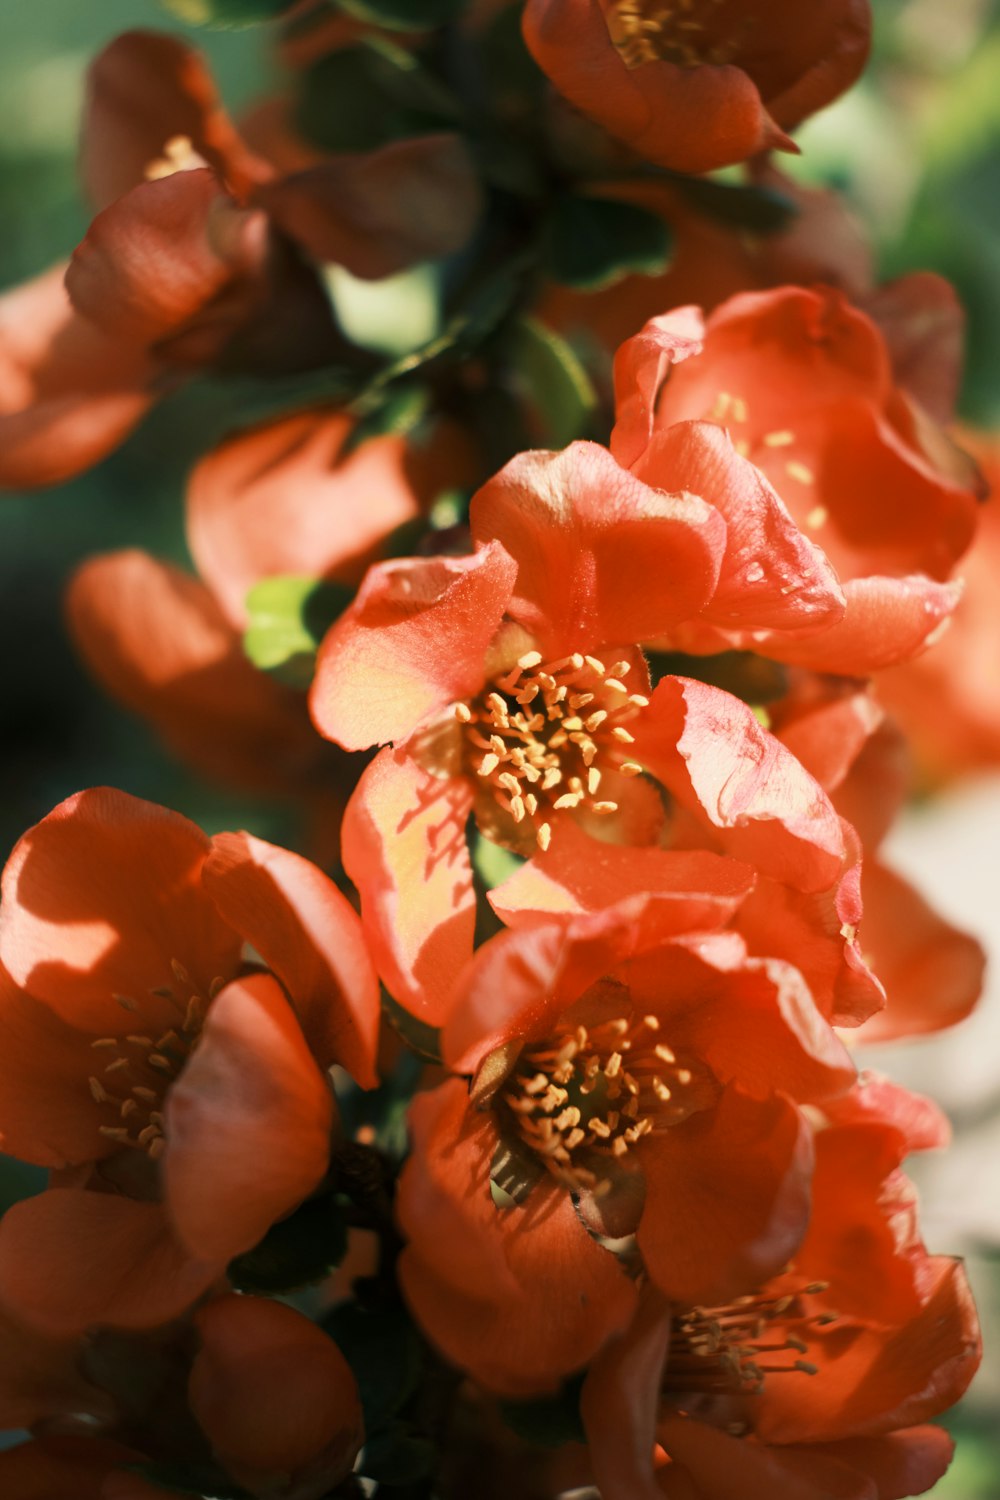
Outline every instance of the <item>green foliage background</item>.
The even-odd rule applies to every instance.
[[[95,471],[54,492],[0,500],[0,860],[23,830],[70,792],[106,782],[179,809],[210,830],[244,826],[273,839],[294,838],[286,809],[243,803],[178,768],[142,726],[106,701],[78,667],[61,624],[61,598],[66,577],[77,562],[94,552],[135,545],[180,562],[185,559],[181,506],[185,472],[234,415],[233,396],[205,384],[166,402],[124,448]],[[861,86],[799,133],[804,156],[786,165],[802,179],[834,185],[848,197],[873,237],[884,276],[920,267],[938,270],[955,282],[969,315],[968,363],[961,414],[979,426],[1000,425],[1000,5],[989,0],[876,0],[875,58]],[[121,30],[152,25],[191,35],[208,54],[227,103],[234,110],[266,90],[270,69],[260,30],[203,31],[188,27],[153,1],[0,0],[0,290],[39,272],[67,253],[86,229],[86,210],[76,191],[74,156],[83,71],[90,56]],[[961,1438],[955,1465],[935,1493],[937,1500],[995,1500],[1000,1493],[1000,1433],[976,1390],[948,1422]],[[40,1185],[33,1170],[0,1159],[0,1209]]]

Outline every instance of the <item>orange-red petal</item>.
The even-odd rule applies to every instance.
[[[244,937],[283,983],[308,1046],[323,1068],[338,1062],[365,1088],[374,1087],[378,1081],[375,1065],[379,1015],[378,983],[356,913],[331,880],[303,856],[243,833],[216,835],[202,873],[203,884],[226,922]]]
[[[256,1245],[273,1222],[287,1214],[316,1187],[327,1168],[334,1112],[333,1095],[310,1052],[280,984],[269,974],[255,974],[228,984],[212,1002],[196,1049],[167,1095],[165,1118],[166,1147],[162,1160],[166,1208],[175,1231],[192,1256],[221,1264]]]
[[[499,544],[492,544],[465,558],[440,557],[383,563],[371,568],[352,608],[330,629],[321,646],[310,701],[314,722],[321,733],[350,750],[407,738],[422,722],[451,703],[473,696],[484,685],[486,652],[500,624],[514,584],[516,565]]]

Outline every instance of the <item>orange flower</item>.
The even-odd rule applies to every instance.
[[[842,902],[837,915],[855,927],[864,902],[864,948],[867,959],[884,986],[888,1002],[867,1020],[857,1040],[866,1043],[929,1033],[957,1023],[970,1013],[982,990],[986,954],[977,940],[940,917],[912,885],[886,864],[878,848],[905,802],[909,783],[905,741],[868,691],[851,681],[816,678],[804,675],[774,710],[772,726],[776,734],[829,793],[836,808],[858,831],[865,851],[856,916]],[[767,951],[800,963],[815,986],[812,969],[793,953],[809,954],[809,939],[788,907],[802,902],[777,891],[762,892],[761,886],[741,909],[740,926],[755,952]],[[856,1012],[853,1024],[866,1017]]]
[[[326,1171],[335,1105],[323,1070],[337,1060],[365,1087],[373,1086],[378,992],[355,915],[331,882],[302,858],[241,833],[208,837],[177,814],[111,790],[93,790],[69,799],[21,839],[4,870],[0,931],[0,1021],[4,1042],[0,1067],[0,1119],[6,1150],[56,1170],[50,1190],[13,1206],[0,1224],[0,1289],[5,1303],[41,1329],[64,1334],[101,1322],[140,1327],[166,1321],[200,1296],[226,1266],[312,1190]],[[268,969],[246,968],[240,955],[249,941]]]
[[[675,889],[626,897],[611,908],[525,924],[484,943],[465,972],[441,1036],[444,1062],[455,1073],[472,1076],[470,1091],[457,1079],[413,1101],[414,1151],[400,1182],[399,1215],[408,1243],[400,1264],[401,1283],[419,1320],[448,1356],[494,1390],[543,1389],[592,1356],[630,1311],[635,1290],[617,1258],[591,1238],[633,1236],[649,1278],[676,1301],[726,1300],[758,1285],[787,1261],[806,1229],[811,1158],[809,1133],[792,1100],[821,1100],[850,1086],[855,1069],[795,970],[783,963],[751,959],[735,934],[711,934],[745,890],[745,873],[710,855],[658,855],[678,863]],[[669,937],[694,919],[702,929],[689,938]],[[491,1179],[506,1208],[491,1200]]]
[[[357,886],[380,971],[399,1000],[440,1018],[454,977],[471,950],[474,908],[464,827],[472,810],[485,835],[525,853],[547,848],[568,821],[605,840],[647,845],[660,839],[665,820],[657,781],[728,851],[808,890],[829,887],[843,871],[844,837],[818,789],[761,729],[746,705],[705,685],[666,677],[650,696],[646,663],[637,644],[693,617],[787,627],[837,618],[841,605],[815,550],[797,531],[765,482],[708,423],[677,427],[670,472],[657,491],[635,480],[598,445],[578,442],[560,454],[520,454],[476,494],[471,507],[472,556],[394,561],[371,568],[355,602],[332,628],[321,647],[310,703],[319,730],[347,749],[394,741],[363,775],[344,820],[344,864]]]
[[[99,210],[64,274],[59,269],[8,296],[0,312],[0,485],[21,487],[59,482],[97,461],[119,443],[162,393],[198,368],[278,372],[316,368],[344,355],[347,346],[309,260],[338,262],[360,277],[385,277],[419,260],[451,253],[465,244],[480,214],[480,192],[465,146],[455,134],[437,134],[397,141],[370,153],[333,155],[288,174],[248,147],[227,117],[201,55],[173,37],[134,30],[112,41],[91,67],[81,141],[81,167],[88,194]]]
[[[674,424],[701,417],[726,427],[736,447],[767,475],[797,521],[820,545],[842,582],[847,608],[843,618],[820,629],[803,630],[799,639],[766,631],[728,635],[728,642],[825,671],[863,674],[914,655],[955,607],[961,586],[947,581],[974,534],[978,482],[969,461],[953,447],[919,404],[893,382],[888,349],[872,321],[833,290],[789,288],[734,297],[704,321],[689,307],[656,319],[620,349],[616,361],[617,421],[611,449],[639,480],[656,485],[675,445]],[[701,631],[673,636],[682,649],[722,650],[718,635]],[[897,356],[903,361],[906,342],[914,362],[912,308],[908,308],[896,329]],[[935,280],[932,325],[938,327],[938,284]]]
[[[960,439],[979,462],[993,498],[983,508],[977,540],[962,565],[964,592],[945,635],[928,654],[879,676],[878,693],[907,733],[924,780],[934,785],[958,776],[995,768],[1000,762],[1000,626],[997,616],[996,583],[1000,553],[1000,448],[996,436],[963,430]]]
[[[355,422],[342,410],[320,409],[283,418],[234,436],[203,459],[194,470],[187,498],[187,536],[200,579],[133,549],[90,559],[72,577],[67,596],[68,624],[87,665],[110,694],[148,719],[181,758],[223,781],[310,798],[314,806],[331,802],[339,769],[336,754],[319,743],[305,712],[302,697],[251,666],[242,648],[247,595],[253,585],[274,574],[299,574],[353,585],[397,528],[421,516],[443,488],[466,482],[470,457],[460,433],[448,424],[436,423],[425,443],[393,434],[371,438],[350,449]]]
[[[334,1341],[290,1306],[264,1298],[229,1295],[211,1300],[195,1314],[200,1346],[191,1370],[188,1389],[191,1410],[225,1470],[254,1495],[294,1494],[296,1500],[321,1500],[348,1475],[363,1443],[364,1431],[359,1393],[352,1371]],[[115,1489],[108,1485],[105,1500],[114,1500]]]
[[[672,1308],[648,1289],[632,1329],[597,1358],[585,1387],[582,1404],[597,1481],[606,1500],[662,1500],[662,1496],[740,1500],[776,1495],[796,1500],[864,1500],[924,1492],[945,1471],[953,1447],[946,1433],[923,1424],[959,1398],[977,1367],[981,1350],[975,1313],[960,1264],[927,1254],[916,1231],[912,1191],[898,1167],[906,1151],[941,1144],[945,1124],[932,1106],[882,1081],[867,1079],[840,1103],[826,1107],[827,1126],[817,1134],[813,1212],[808,1233],[790,1268],[752,1294],[727,1305]]]
[[[665,0],[527,0],[523,25],[527,46],[556,88],[576,107],[641,156],[671,169],[698,173],[745,160],[768,148],[796,150],[784,132],[839,96],[860,74],[868,53],[871,17],[867,0],[825,0],[806,9],[787,0],[719,0],[701,8]]]

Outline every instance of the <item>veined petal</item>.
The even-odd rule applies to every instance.
[[[633,642],[653,638],[701,609],[715,590],[726,529],[717,511],[695,495],[654,490],[625,471],[605,449],[593,443],[576,442],[560,453],[534,452],[517,455],[475,495],[469,516],[476,541],[499,541],[519,566],[509,611],[537,641],[544,657],[591,649],[613,641]]]
[[[472,793],[465,779],[437,777],[424,770],[410,755],[385,748],[362,776],[345,813],[342,841],[344,867],[361,894],[362,922],[376,966],[391,994],[405,1007],[432,1024],[440,1024],[450,1010],[455,980],[472,953],[476,905],[465,828],[472,805]]]
[[[167,1095],[165,1133],[168,1141],[162,1159],[167,1213],[179,1237],[195,1257],[222,1264],[256,1244],[273,1222],[291,1211],[319,1182],[327,1168],[334,1107],[331,1091],[312,1056],[281,987],[271,975],[255,974],[227,985],[211,1004],[197,1048]]]
[[[323,1068],[337,1062],[364,1088],[376,1086],[375,1058],[380,1010],[377,978],[354,910],[332,881],[304,857],[244,833],[216,835],[202,874],[203,883],[225,920],[246,939],[283,983],[307,1043]]]
[[[329,631],[321,646],[309,703],[318,731],[350,750],[407,738],[423,721],[449,704],[472,696],[484,685],[486,652],[499,626],[516,578],[516,564],[499,544],[491,544],[469,557],[402,560],[375,565],[369,572],[354,604]]]

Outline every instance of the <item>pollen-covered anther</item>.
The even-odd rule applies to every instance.
[[[697,1064],[690,1068],[674,1068],[663,1056],[671,1050],[654,1041],[660,1025],[657,1017],[631,1015],[561,1030],[554,1036],[526,1048],[502,1095],[514,1129],[560,1182],[574,1190],[599,1190],[613,1163],[622,1159],[647,1135],[670,1128],[713,1101],[717,1087],[708,1070]]]
[[[761,1293],[740,1297],[730,1304],[718,1307],[694,1307],[677,1312],[672,1328],[669,1356],[664,1367],[663,1390],[672,1396],[760,1394],[768,1377],[786,1374],[817,1375],[818,1364],[800,1357],[810,1352],[811,1331],[837,1319],[836,1313],[814,1311],[806,1300],[827,1289],[826,1284],[812,1283],[781,1297],[769,1297]],[[786,1326],[793,1321],[798,1332]]]
[[[551,813],[557,811],[592,813],[600,818],[618,812],[619,802],[607,792],[606,779],[609,771],[623,771],[626,776],[641,775],[642,765],[626,756],[623,748],[634,743],[634,736],[626,726],[650,703],[643,694],[630,692],[625,680],[632,664],[620,659],[607,666],[601,658],[577,653],[543,665],[538,651],[524,654],[510,671],[495,679],[478,699],[454,706],[455,717],[463,731],[467,771],[491,789],[496,803],[515,823],[533,831],[538,846],[544,851],[552,840]]]
[[[161,986],[148,992],[162,1017],[162,1001],[169,1001],[179,1019],[159,1035],[136,1031],[125,1035],[95,1038],[90,1045],[95,1051],[108,1057],[100,1077],[91,1074],[87,1083],[95,1105],[114,1108],[116,1124],[98,1123],[95,1129],[102,1138],[139,1149],[156,1159],[165,1147],[163,1106],[167,1090],[181,1072],[198,1041],[208,1006],[225,982],[221,977],[213,979],[206,1000],[182,963],[175,959],[170,962],[175,981],[191,994],[177,994],[171,987]],[[130,997],[114,995],[116,1002],[129,1012],[141,1015],[146,1005]]]

